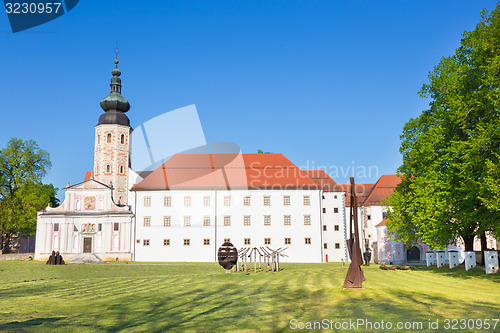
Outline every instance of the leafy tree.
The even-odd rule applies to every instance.
[[[48,153],[37,146],[36,142],[29,140],[25,141],[13,138],[8,143],[7,147],[0,151],[0,221],[1,225],[0,242],[0,249],[7,249],[11,236],[18,233],[24,233],[33,234],[36,229],[36,212],[44,208],[49,204],[57,205],[58,201],[55,196],[57,189],[50,184],[43,184],[42,179],[51,165]]]
[[[403,156],[403,163],[397,171],[403,175],[401,183],[386,203],[389,207],[387,227],[398,239],[410,245],[420,240],[434,248],[443,248],[459,237],[464,241],[466,250],[472,250],[475,236],[484,235],[486,231],[499,235],[500,206],[498,202],[500,190],[498,181],[500,158],[500,9],[498,5],[490,14],[483,10],[480,22],[474,31],[464,33],[460,46],[454,54],[443,58],[429,75],[429,83],[423,85],[420,95],[431,99],[430,108],[414,119],[410,119],[404,126],[400,151]]]

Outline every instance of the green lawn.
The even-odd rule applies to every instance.
[[[146,331],[150,332],[173,331],[213,332],[230,331],[289,331],[291,318],[305,323],[324,319],[342,321],[364,319],[375,322],[421,321],[426,329],[429,320],[439,320],[440,329],[433,332],[441,332],[446,318],[470,319],[485,318],[500,318],[500,274],[487,275],[480,271],[466,272],[461,268],[455,270],[420,267],[414,271],[384,271],[373,265],[364,269],[367,280],[363,290],[341,290],[347,267],[337,264],[282,264],[283,271],[276,273],[238,273],[226,274],[218,264],[140,264],[110,263],[51,266],[38,262],[0,262],[0,331]],[[500,331],[500,322],[494,330]],[[360,327],[359,332],[368,331]]]

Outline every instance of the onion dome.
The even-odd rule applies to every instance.
[[[110,90],[110,94],[102,99],[100,103],[101,108],[106,112],[100,116],[98,125],[103,124],[118,124],[123,125],[130,126],[130,122],[128,118],[125,114],[130,108],[130,104],[121,94],[121,80],[119,77],[121,73],[117,66],[119,62],[116,58],[115,63],[115,67],[111,72],[113,76],[111,79]]]

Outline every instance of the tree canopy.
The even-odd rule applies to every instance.
[[[500,205],[500,108],[500,9],[498,3],[496,9],[489,14],[484,10],[475,30],[463,34],[460,46],[452,55],[444,57],[428,76],[429,83],[423,85],[419,95],[430,98],[430,108],[414,119],[410,119],[404,126],[400,151],[403,157],[403,163],[398,170],[403,180],[386,203],[389,207],[387,227],[395,237],[409,245],[421,240],[432,248],[444,248],[458,238],[462,238],[467,250],[472,250],[474,237],[489,232],[499,237]]]
[[[6,148],[0,150],[0,220],[1,230],[0,249],[4,249],[9,242],[11,236],[18,233],[29,234],[34,234],[36,227],[36,221],[37,211],[45,208],[48,204],[57,205],[58,201],[55,196],[57,190],[52,184],[43,184],[42,180],[51,165],[48,153],[37,146],[36,142],[29,140],[25,141],[13,138],[8,143]]]

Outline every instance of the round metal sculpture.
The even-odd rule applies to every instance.
[[[235,265],[236,265],[238,258],[238,253],[237,249],[233,246],[233,244],[229,242],[226,242],[219,248],[218,253],[218,261],[219,263],[224,269],[229,270]]]

